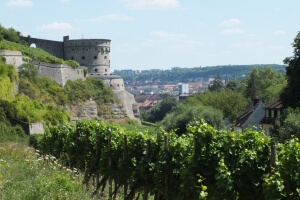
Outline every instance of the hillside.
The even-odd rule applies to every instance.
[[[4,50],[19,51],[21,52],[23,56],[23,60],[29,62],[33,60],[38,60],[43,62],[61,64],[65,64],[74,68],[79,67],[79,65],[76,61],[70,60],[67,61],[56,57],[38,48],[33,48],[29,47],[26,43],[19,38],[17,31],[11,28],[7,29],[0,25],[0,50]]]
[[[133,86],[134,85],[140,85],[138,86],[144,85],[150,82],[152,83],[167,84],[176,84],[179,82],[194,82],[209,78],[214,77],[218,74],[224,79],[227,77],[229,79],[234,79],[241,80],[245,78],[245,77],[254,66],[260,69],[264,67],[270,67],[276,71],[281,73],[285,73],[285,69],[286,65],[282,65],[270,64],[266,65],[259,64],[255,65],[234,65],[214,66],[206,67],[184,68],[177,67],[170,70],[159,70],[155,71],[147,70],[129,77],[126,73],[122,73],[122,71],[115,71],[115,73],[119,75],[124,77],[124,81],[129,85]]]
[[[19,74],[16,71],[16,66],[6,64],[6,58],[1,56],[0,63],[0,130],[1,139],[5,140],[7,132],[12,132],[11,137],[26,132],[24,126],[29,123],[42,122],[45,124],[58,124],[68,122],[73,119],[84,118],[88,119],[91,118],[112,118],[116,113],[111,110],[117,108],[121,111],[122,104],[115,99],[112,91],[101,79],[87,78],[84,80],[67,81],[64,87],[49,78],[38,76],[38,72],[36,66],[30,62],[36,60],[48,63],[66,64],[74,68],[80,65],[74,61],[66,61],[55,57],[43,50],[29,47],[20,40],[16,31],[12,29],[6,29],[0,25],[0,50],[22,51],[23,59],[26,63],[18,67]],[[126,115],[119,110],[119,114],[126,117]],[[15,130],[16,124],[22,125]]]

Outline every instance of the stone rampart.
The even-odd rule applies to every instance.
[[[119,99],[122,102],[127,113],[129,118],[134,119],[139,119],[139,111],[136,104],[137,104],[135,100],[133,95],[127,91],[125,90],[120,90],[116,91],[115,89],[114,94],[115,98]]]
[[[14,65],[14,66],[16,70],[17,71],[18,71],[18,67],[24,63],[22,56],[22,53],[19,51],[12,51],[4,50],[0,50],[0,56],[6,57],[5,58],[5,64],[7,64]]]
[[[119,91],[120,90],[125,90],[123,78],[119,76],[115,75],[104,75],[100,74],[90,73],[89,76],[94,78],[98,78],[102,80],[103,80],[104,83],[113,90]]]
[[[29,126],[29,132],[30,136],[32,134],[40,134],[44,133],[44,127],[43,123],[30,123]]]
[[[38,75],[41,76],[45,76],[55,81],[62,86],[64,86],[68,80],[79,80],[77,79],[85,80],[86,78],[84,74],[84,67],[81,67],[74,69],[66,65],[62,64],[54,64],[36,61],[33,61],[34,64],[38,71]]]

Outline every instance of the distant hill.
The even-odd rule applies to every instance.
[[[124,78],[124,81],[129,85],[142,85],[149,81],[153,83],[165,84],[169,84],[181,82],[193,82],[202,80],[207,78],[214,77],[218,74],[224,79],[227,76],[228,79],[234,79],[241,80],[245,78],[249,72],[253,67],[257,67],[259,69],[263,67],[270,67],[276,71],[281,73],[285,73],[285,65],[269,64],[258,64],[254,65],[232,65],[216,66],[206,67],[184,68],[177,67],[170,70],[158,70],[145,72],[136,74],[132,76],[127,76],[120,71],[115,72]]]

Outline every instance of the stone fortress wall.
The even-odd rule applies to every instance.
[[[17,71],[18,71],[18,67],[24,63],[22,56],[22,53],[19,51],[12,51],[4,50],[0,50],[0,56],[6,57],[5,58],[5,63],[7,64],[14,65],[14,66],[16,70]]]
[[[55,81],[62,86],[66,86],[65,85],[68,80],[79,80],[77,79],[85,80],[86,78],[84,74],[84,67],[79,67],[75,69],[63,64],[54,64],[36,61],[33,62],[38,71],[38,75],[41,76],[45,76],[50,78]]]
[[[20,39],[26,41],[28,44],[30,46],[34,44],[35,44],[36,48],[40,48],[53,55],[59,58],[64,58],[63,43],[63,42],[47,40],[35,38],[31,38],[31,37],[29,34],[28,37],[26,37],[22,36],[19,32]]]
[[[64,86],[68,80],[79,80],[77,79],[85,80],[86,78],[84,74],[84,69],[87,69],[84,67],[79,67],[75,69],[72,68],[64,64],[54,64],[37,61],[33,61],[34,66],[35,66],[38,71],[38,75],[41,76],[45,76],[50,78],[55,81],[62,86]],[[13,65],[17,71],[19,70],[19,66],[25,63],[26,63],[23,59],[22,54],[20,51],[16,51],[0,50],[0,56],[1,56],[5,57],[5,63]]]
[[[122,77],[110,73],[110,56],[109,58],[111,40],[103,39],[76,39],[70,40],[69,36],[63,37],[63,42],[46,40],[37,38],[25,37],[20,34],[20,38],[28,43],[29,46],[35,44],[37,48],[40,48],[59,58],[66,60],[75,60],[80,64],[82,68],[77,70],[77,74],[71,71],[71,67],[67,68],[62,65],[58,66],[54,66],[39,62],[36,66],[37,66],[40,75],[46,76],[56,81],[61,85],[65,85],[66,81],[69,80],[84,79],[83,74],[83,68],[85,67],[88,69],[90,77],[99,78],[105,82],[107,86],[111,87],[116,98],[122,102],[126,110],[129,118],[139,119],[139,111],[133,95],[126,91],[124,87],[124,82]]]

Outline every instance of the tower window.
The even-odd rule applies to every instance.
[[[86,59],[85,58],[85,56],[82,56],[82,60]]]
[[[98,72],[98,69],[95,69],[95,72]]]
[[[104,56],[104,59],[107,59],[107,56]]]
[[[94,59],[97,59],[97,56],[94,56]]]

